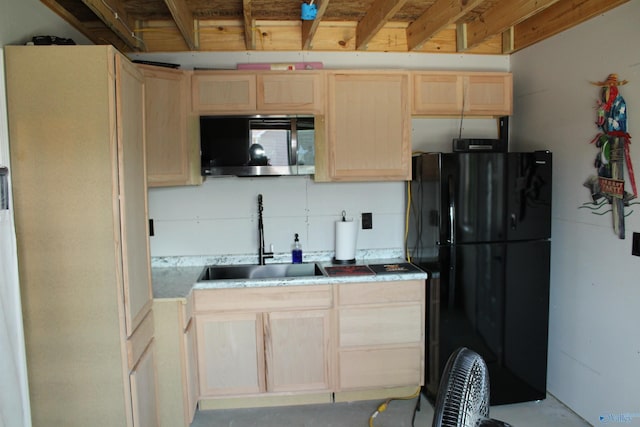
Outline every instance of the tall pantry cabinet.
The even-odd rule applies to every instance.
[[[34,426],[113,426],[144,427],[157,425],[156,376],[148,232],[144,135],[144,88],[142,76],[135,66],[110,46],[6,46],[5,50],[9,128],[15,217],[32,417]]]

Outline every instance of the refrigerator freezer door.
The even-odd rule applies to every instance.
[[[501,243],[489,243],[440,247],[440,292],[430,293],[430,297],[436,296],[440,301],[429,301],[428,305],[433,308],[429,314],[429,322],[439,322],[439,355],[429,354],[429,364],[438,363],[436,371],[441,373],[448,358],[457,348],[464,346],[477,352],[482,356],[490,369],[495,366],[499,366],[503,357],[504,303],[504,277],[505,245]]]
[[[548,337],[550,253],[550,240],[508,243],[505,297],[505,327],[504,366],[512,375],[511,380],[516,381],[513,387],[501,384],[496,386],[506,391],[500,393],[500,389],[495,391],[500,394],[500,398],[504,403],[544,399],[546,395],[546,380]]]
[[[508,240],[533,240],[549,238],[551,233],[551,200],[552,156],[550,152],[539,151],[531,153],[508,153],[507,206]]]
[[[429,353],[428,371],[441,373],[448,358],[457,348],[464,346],[475,351],[483,357],[489,370],[491,396],[489,401],[493,405],[545,399],[548,324],[549,276],[549,240],[526,242],[473,244],[441,247],[440,258],[440,286],[437,292],[429,292],[429,321],[438,323],[439,351],[437,355]],[[440,379],[427,378],[427,384],[437,383]],[[427,389],[427,398],[435,398]],[[431,341],[430,331],[426,341]],[[438,388],[431,386],[431,391]]]
[[[440,182],[441,201],[440,236],[440,244],[459,244],[500,241],[506,239],[506,227],[504,215],[506,204],[505,197],[504,184],[506,177],[506,158],[504,153],[447,153],[442,155]]]

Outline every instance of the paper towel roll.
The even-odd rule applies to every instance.
[[[335,228],[335,261],[348,261],[355,260],[357,233],[357,222],[353,220],[348,220],[344,221],[336,221]]]

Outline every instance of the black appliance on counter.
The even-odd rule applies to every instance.
[[[545,399],[546,391],[550,253],[552,155],[548,150],[528,153],[482,152],[424,154],[413,157],[413,179],[411,185],[410,229],[407,244],[414,264],[434,273],[428,284],[425,384],[425,395],[431,400],[435,399],[442,371],[450,355],[459,347],[465,346],[480,354],[489,366],[491,405]]]

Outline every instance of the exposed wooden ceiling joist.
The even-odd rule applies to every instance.
[[[197,50],[198,46],[198,41],[195,36],[194,25],[195,23],[193,13],[188,7],[185,0],[164,0],[164,2],[170,11],[173,18],[189,49],[193,50]]]
[[[100,33],[96,27],[95,22],[83,22],[66,9],[58,2],[55,0],[41,0],[44,4],[66,21],[73,27],[80,32],[95,44],[105,44],[105,42],[109,43],[124,51],[129,51],[130,49],[119,37],[109,30],[107,29],[108,34],[104,35],[100,35]],[[97,21],[102,25],[102,21]]]
[[[251,0],[243,0],[242,6],[243,8],[244,30],[246,50],[255,50],[256,46],[255,37],[254,25],[254,21],[252,15],[251,5]]]
[[[472,22],[459,24],[458,39],[458,51],[463,52],[478,45],[490,37],[502,33],[508,29],[559,1],[560,0],[502,0],[483,13],[476,19]]]
[[[358,24],[356,30],[356,50],[366,50],[367,43],[377,34],[404,5],[407,0],[375,0],[363,18]]]
[[[109,0],[109,3],[102,0],[82,0],[82,2],[94,12],[101,20],[133,50],[146,50],[143,43],[141,43],[141,39],[134,35],[134,30],[136,25],[134,20],[130,19],[125,9],[120,0]]]
[[[175,52],[184,51],[235,51],[244,50],[285,51],[308,50],[348,52],[362,50],[375,52],[456,53],[491,54],[512,53],[567,29],[629,1],[625,0],[316,0],[317,15],[315,20],[301,20],[301,0],[40,0],[96,44],[110,43],[123,51]]]
[[[327,8],[330,0],[316,0],[316,7],[317,11],[316,18],[312,20],[306,20],[302,21],[301,35],[302,45],[302,50],[307,50],[311,49],[314,37],[318,29],[319,25],[323,18]]]
[[[408,26],[407,31],[407,47],[410,51],[418,48],[448,26],[455,23],[468,13],[486,1],[487,0],[459,0],[455,1],[447,0],[437,0],[431,7],[424,12],[421,16]]]
[[[558,2],[541,12],[521,22],[514,27],[513,35],[513,39],[514,50],[520,50],[559,33],[607,11],[628,2],[630,0],[594,0],[570,1],[564,0]]]

